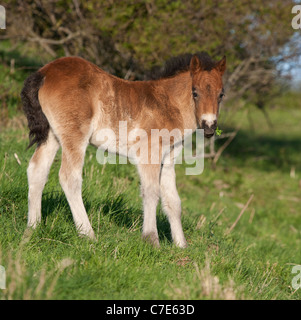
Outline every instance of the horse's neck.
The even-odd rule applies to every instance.
[[[118,92],[125,92],[122,96],[122,101],[116,100],[116,108],[121,111],[117,114],[126,114],[130,115],[130,119],[121,119],[123,120],[127,120],[131,123],[133,119],[137,118],[137,114],[141,112],[143,113],[143,109],[147,110],[147,119],[150,115],[149,110],[153,110],[147,104],[152,102],[152,98],[159,99],[155,102],[158,106],[163,100],[168,101],[168,103],[165,102],[163,107],[167,116],[168,114],[172,116],[174,112],[179,113],[181,117],[176,117],[177,119],[181,118],[180,124],[178,121],[169,121],[169,127],[172,129],[177,128],[181,130],[186,129],[190,129],[195,130],[197,126],[195,115],[195,105],[193,100],[191,91],[192,84],[191,77],[189,72],[183,72],[173,77],[150,81],[126,81],[118,79],[114,76],[114,80],[118,85]],[[124,112],[123,108],[127,108],[127,112]],[[162,96],[166,96],[166,98],[162,100]],[[133,90],[131,95],[129,92]],[[170,107],[170,110],[165,110]],[[159,122],[159,119],[155,119]]]
[[[195,105],[192,96],[192,82],[191,77],[189,71],[178,74],[179,75],[175,76],[170,78],[162,79],[162,85],[170,99],[173,103],[179,110],[183,119],[183,129],[190,129],[195,130],[197,127],[195,112]]]

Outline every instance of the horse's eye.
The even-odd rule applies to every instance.
[[[221,92],[219,96],[219,103],[225,95],[224,92]]]
[[[198,95],[195,88],[193,88],[192,91],[193,98],[197,98],[198,96]]]

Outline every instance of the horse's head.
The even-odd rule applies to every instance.
[[[195,103],[197,122],[200,127],[204,130],[205,137],[209,138],[209,137],[213,136],[217,127],[217,119],[219,111],[219,106],[224,94],[222,78],[226,68],[226,58],[225,56],[218,62],[208,66],[205,63],[201,62],[197,55],[194,55],[190,62],[190,71],[192,78],[192,95]]]

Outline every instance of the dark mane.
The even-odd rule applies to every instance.
[[[170,58],[172,59],[167,60],[163,68],[156,67],[151,70],[149,78],[152,80],[156,80],[170,77],[174,76],[182,72],[188,71],[191,59],[193,56],[193,54],[186,53],[188,54],[183,54],[176,57]],[[206,52],[199,52],[201,53],[196,53],[205,71],[209,71],[213,69],[215,65],[215,63],[211,58]]]

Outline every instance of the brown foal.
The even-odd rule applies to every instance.
[[[51,165],[58,150],[62,146],[62,159],[59,174],[60,183],[69,203],[78,233],[94,238],[94,234],[82,200],[82,172],[86,147],[90,144],[99,147],[103,147],[97,135],[103,128],[109,128],[116,133],[117,146],[120,140],[118,133],[119,121],[126,121],[128,131],[142,129],[148,134],[144,144],[149,142],[152,129],[166,129],[170,131],[177,128],[180,134],[173,139],[171,157],[175,158],[179,151],[179,142],[183,141],[185,129],[195,130],[199,127],[203,128],[206,137],[212,136],[216,129],[219,105],[223,95],[222,76],[226,67],[226,58],[214,63],[207,54],[188,55],[172,61],[173,66],[160,79],[145,81],[127,81],[116,77],[107,73],[95,65],[79,57],[64,57],[49,63],[33,74],[25,81],[21,96],[30,131],[30,146],[36,143],[37,147],[30,161],[28,168],[29,200],[28,227],[35,228],[41,220],[41,198]],[[159,243],[156,221],[156,209],[160,196],[163,209],[169,219],[173,241],[178,247],[187,247],[181,223],[181,202],[176,187],[174,163],[165,161],[165,155],[162,144],[160,146],[159,163],[144,163],[136,161],[141,181],[141,190],[144,212],[143,237],[157,247]],[[132,145],[129,143],[122,149],[127,150]],[[152,148],[150,143],[146,148]]]

